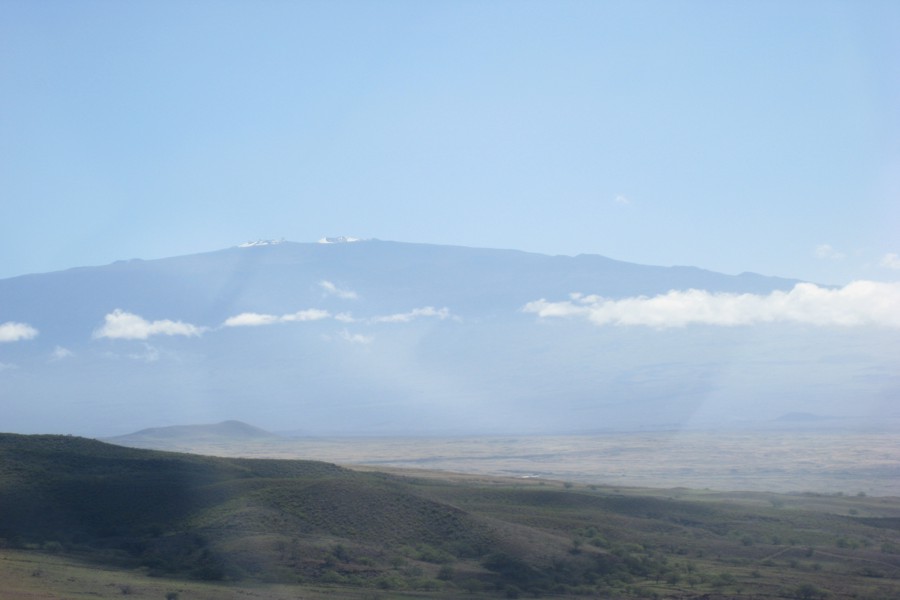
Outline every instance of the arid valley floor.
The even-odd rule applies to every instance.
[[[696,489],[766,491],[785,493],[862,494],[880,496],[900,496],[900,432],[844,432],[772,431],[768,432],[671,432],[607,434],[586,436],[458,437],[420,437],[288,438],[270,441],[219,441],[157,440],[152,444],[136,443],[127,445],[229,457],[280,458],[319,460],[340,464],[386,468],[410,468],[459,473],[547,479],[592,484],[666,488],[681,487]]]

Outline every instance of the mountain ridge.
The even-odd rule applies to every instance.
[[[333,279],[355,287],[382,311],[400,311],[411,305],[448,306],[456,310],[490,314],[515,310],[537,298],[564,297],[573,292],[600,294],[610,298],[657,295],[675,289],[708,289],[727,292],[756,293],[790,289],[799,281],[753,274],[726,275],[694,267],[664,267],[629,263],[599,255],[553,256],[521,251],[364,240],[350,244],[284,243],[243,248],[234,247],[208,252],[149,260],[131,260],[0,280],[3,321],[29,322],[43,332],[90,320],[97,323],[115,308],[151,317],[185,320],[214,327],[230,316],[244,312],[287,312],[323,303],[323,294],[317,283]],[[48,301],[54,304],[51,318],[41,312]],[[151,299],[146,295],[149,287],[165,294]],[[446,285],[446,281],[465,282],[465,286]],[[42,304],[35,305],[35,297],[44,298]],[[474,301],[470,290],[479,290]],[[290,282],[300,276],[302,284]]]

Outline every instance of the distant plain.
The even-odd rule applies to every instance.
[[[900,496],[900,431],[868,432],[757,431],[751,432],[667,432],[561,436],[479,437],[320,437],[255,440],[165,440],[117,441],[126,445],[228,457],[311,459],[349,465],[389,468],[410,468],[471,474],[546,479],[615,486],[707,489],[887,496]]]

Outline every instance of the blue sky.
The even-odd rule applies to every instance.
[[[839,284],[858,279],[900,280],[900,3],[891,1],[625,2],[236,2],[43,2],[0,0],[0,278],[137,257],[149,259],[218,249],[261,237],[311,242],[325,235],[505,248],[555,254],[593,253],[640,263],[694,265],[728,273],[747,271]]]

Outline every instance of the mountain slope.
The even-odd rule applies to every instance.
[[[149,261],[135,260],[0,280],[3,320],[29,323],[41,330],[42,336],[62,344],[83,339],[101,324],[106,313],[118,308],[153,319],[180,320],[212,327],[241,312],[282,314],[321,304],[328,299],[319,284],[323,280],[350,287],[366,304],[370,314],[402,312],[418,306],[446,306],[465,316],[516,312],[527,302],[543,297],[558,298],[577,292],[600,294],[613,298],[664,293],[672,289],[703,289],[727,292],[761,293],[790,289],[797,281],[751,274],[730,276],[690,267],[660,267],[632,264],[594,255],[550,256],[511,250],[482,249],[369,240],[350,244],[316,244],[286,243],[264,246],[238,247],[209,253]]]
[[[746,294],[739,301],[757,305],[768,293],[793,289],[795,281],[750,274],[730,276],[688,267],[658,267],[630,264],[599,256],[548,256],[523,252],[368,240],[352,243],[258,245],[153,261],[131,261],[0,280],[0,323],[22,323],[31,328],[32,337],[0,344],[0,392],[6,402],[6,427],[21,432],[67,432],[104,437],[151,427],[232,420],[251,422],[269,430],[298,430],[311,434],[362,434],[554,433],[726,426],[749,421],[767,422],[787,412],[878,420],[891,406],[884,399],[900,394],[900,381],[893,375],[900,360],[900,344],[891,330],[872,327],[821,326],[761,320],[752,324],[690,324],[654,326],[654,320],[594,322],[587,307],[599,298],[628,300],[610,310],[628,312],[643,297],[694,289],[704,298],[723,292]],[[684,295],[657,302],[675,316],[688,312]],[[527,309],[543,300],[564,309],[549,318]]]

